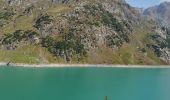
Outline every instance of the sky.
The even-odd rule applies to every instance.
[[[169,1],[170,3],[170,0],[125,0],[132,6],[142,8],[146,8],[156,5],[160,4],[162,2]]]

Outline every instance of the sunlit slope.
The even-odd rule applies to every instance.
[[[4,62],[25,63],[79,63],[102,64],[140,64],[144,65],[147,64],[151,65],[156,64],[168,64],[168,60],[164,53],[167,49],[169,44],[165,38],[160,34],[164,34],[165,30],[164,30],[157,24],[153,21],[148,20],[143,17],[140,9],[135,8],[131,7],[123,0],[88,0],[78,1],[80,0],[57,1],[39,0],[35,2],[30,0],[26,1],[18,2],[18,0],[13,1],[4,3],[5,2],[0,1],[0,5],[2,5],[0,12],[0,61]]]

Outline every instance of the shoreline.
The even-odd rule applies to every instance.
[[[38,68],[78,68],[76,67],[83,68],[87,68],[85,67],[92,68],[94,67],[99,68],[170,68],[170,65],[124,65],[114,64],[116,65],[110,64],[32,64],[16,63],[11,63],[8,65],[7,65],[8,63],[4,62],[0,62],[0,66],[16,67],[23,67]]]

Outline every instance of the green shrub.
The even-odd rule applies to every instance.
[[[39,17],[36,21],[35,26],[36,28],[40,28],[42,25],[43,24],[51,24],[49,23],[53,22],[53,20],[52,16],[47,15],[43,15]]]
[[[34,36],[38,36],[38,33],[31,30],[25,31],[21,30],[17,30],[13,33],[9,33],[4,35],[2,39],[2,43],[5,45],[6,44],[11,44],[15,42],[19,42],[23,40],[24,39],[32,38]]]
[[[15,14],[15,13],[8,11],[3,11],[5,12],[0,12],[0,21],[1,19],[6,20],[10,20]]]
[[[168,38],[166,39],[167,45],[167,47],[170,48],[170,38]]]
[[[14,35],[9,33],[7,34],[5,34],[3,39],[2,40],[2,44],[12,44],[15,40],[14,39]]]
[[[61,40],[57,40],[49,36],[46,37],[42,39],[42,46],[47,48],[49,52],[50,52],[55,55],[59,55],[62,56],[56,51],[61,51],[59,52],[64,51],[66,53],[65,51],[72,50],[74,51],[72,52],[81,56],[81,57],[85,56],[87,52],[86,51],[83,44],[79,41],[80,40],[76,38],[74,34],[72,29],[71,28],[69,32],[64,34],[63,37],[63,39]]]

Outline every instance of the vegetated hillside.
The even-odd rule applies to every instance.
[[[134,8],[130,6],[123,0],[35,0],[1,0],[0,3],[1,7],[0,14],[0,61],[8,61],[20,63],[78,63],[101,64],[168,64],[170,60],[168,52],[169,44],[168,40],[161,34],[166,34],[167,30],[160,26],[154,21],[145,19],[142,14],[140,9]]]
[[[147,19],[155,21],[158,25],[159,24],[160,27],[161,25],[162,30],[167,31],[163,34],[161,34],[161,32],[158,28],[157,30],[160,36],[164,38],[168,43],[169,45],[170,41],[170,2],[164,2],[159,5],[155,6],[149,8],[144,11],[144,15]],[[170,47],[168,44],[167,49],[165,55],[167,55],[168,60],[169,58],[169,52],[168,48]]]

